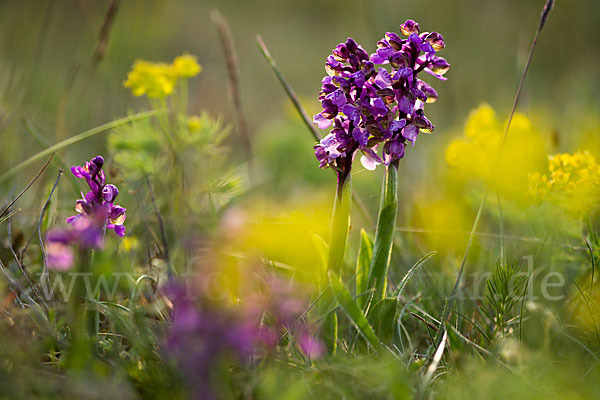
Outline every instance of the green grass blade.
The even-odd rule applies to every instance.
[[[401,336],[401,331],[400,333],[401,323],[400,318],[404,307],[402,304],[400,299],[404,289],[408,281],[412,276],[414,272],[430,258],[437,253],[437,251],[433,251],[428,253],[416,262],[409,270],[405,275],[398,286],[395,296],[396,302],[396,308],[394,318],[394,326],[397,330],[397,334],[399,339]]]
[[[7,220],[21,211],[20,207],[19,209],[16,210],[12,212],[10,212],[6,215],[2,217],[0,217],[0,223],[2,223]]]
[[[376,303],[384,297],[386,292],[388,270],[390,261],[398,206],[398,189],[397,166],[392,163],[386,169],[382,193],[376,233],[372,257],[370,266],[369,283],[370,288],[376,287],[373,297],[373,302]]]
[[[373,252],[373,242],[365,230],[361,228],[361,239],[359,251],[357,259],[356,270],[356,287],[355,292],[357,296],[367,291],[368,285],[369,268]],[[361,309],[364,309],[364,305],[366,302],[366,297],[362,296],[356,298]]]
[[[417,261],[405,275],[398,286],[395,298],[399,299],[408,281],[414,272],[430,258],[438,252],[436,251],[431,251]]]
[[[300,102],[294,90],[288,82],[278,67],[275,61],[263,40],[261,36],[257,34],[256,40],[260,50],[283,87],[294,106],[305,124],[312,134],[315,140],[318,141],[321,139],[319,134],[312,121],[312,117],[311,119]]]
[[[64,149],[75,144],[107,131],[134,121],[151,117],[157,114],[157,111],[147,111],[118,119],[91,129],[71,137],[48,148],[38,153],[17,165],[4,174],[0,176],[0,183],[4,182],[21,170],[35,162],[53,153]]]
[[[337,300],[341,307],[358,330],[372,347],[379,350],[380,345],[380,341],[368,321],[363,312],[344,285],[338,275],[329,270],[328,274],[330,286]]]

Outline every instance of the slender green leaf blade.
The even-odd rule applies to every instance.
[[[338,302],[351,321],[371,346],[378,350],[380,346],[380,341],[368,321],[363,312],[344,285],[338,275],[329,270],[328,274],[330,286]]]
[[[159,112],[154,110],[131,115],[118,119],[96,127],[74,136],[47,148],[44,150],[32,156],[11,169],[0,177],[0,183],[4,182],[18,172],[36,161],[45,157],[53,153],[64,149],[89,138],[128,123],[138,120],[151,117],[157,114]]]
[[[2,217],[0,217],[0,223],[2,223],[7,220],[21,211],[20,207],[19,209],[16,210],[8,213],[8,214]]]
[[[367,299],[363,296],[357,297],[367,291],[368,287],[369,269],[370,264],[373,252],[373,242],[365,230],[361,228],[361,233],[360,235],[361,239],[356,268],[356,291],[357,301],[361,309],[363,309]]]
[[[375,303],[384,298],[386,291],[388,270],[391,257],[393,238],[395,228],[398,204],[398,188],[397,165],[391,163],[386,169],[382,191],[381,201],[373,252],[370,266],[369,283],[369,287],[375,287],[375,291],[373,297]]]

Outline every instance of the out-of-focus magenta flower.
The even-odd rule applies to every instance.
[[[124,224],[126,217],[126,209],[118,205],[113,204],[119,192],[116,186],[111,184],[106,184],[104,172],[102,170],[104,159],[100,156],[96,156],[82,166],[74,166],[70,169],[77,178],[85,179],[90,189],[85,195],[82,192],[82,199],[77,200],[75,209],[78,213],[74,216],[67,218],[67,222],[72,224],[83,216],[97,220],[101,220],[102,224],[108,229],[113,229],[117,235],[121,237],[125,235],[125,228]]]
[[[58,271],[64,271],[69,270],[72,266],[74,262],[74,253],[72,247],[69,245],[60,241],[56,241],[48,239],[47,240],[45,248],[47,257],[47,264],[48,268]]]
[[[286,332],[305,355],[312,359],[318,358],[325,353],[324,343],[313,334],[312,326],[308,322],[304,313],[309,308],[308,299],[304,297],[300,288],[294,286],[291,281],[288,281],[274,277],[268,280],[266,290],[260,306],[261,311],[266,314],[267,318],[261,318],[262,322],[257,337],[257,343],[266,349],[275,350],[279,344],[286,344],[282,339]]]
[[[60,271],[64,271],[70,269],[74,262],[75,257],[73,247],[82,249],[91,248],[100,248],[103,244],[103,238],[101,222],[85,216],[74,221],[69,228],[51,230],[46,236],[46,243],[45,247],[47,259],[48,268]]]
[[[322,341],[313,335],[306,329],[298,331],[300,332],[296,334],[295,338],[305,355],[312,359],[320,358],[325,352],[325,347]]]
[[[217,309],[201,302],[197,302],[199,296],[193,296],[186,292],[185,286],[179,283],[169,282],[164,289],[164,293],[173,305],[173,321],[167,341],[167,349],[176,361],[189,385],[190,393],[197,399],[211,399],[216,397],[211,379],[215,370],[225,358],[232,357],[240,360],[247,359],[251,353],[257,336],[257,331],[255,321],[241,319],[223,309]]]
[[[319,98],[324,111],[314,116],[313,121],[321,129],[333,128],[315,147],[315,154],[322,168],[331,167],[347,172],[351,167],[352,159],[358,149],[363,153],[361,160],[366,169],[374,169],[378,164],[395,162],[404,156],[406,141],[414,145],[420,132],[431,133],[435,127],[424,115],[424,104],[436,101],[439,95],[431,86],[417,77],[422,70],[446,81],[444,75],[450,66],[446,60],[435,54],[446,46],[442,36],[436,32],[421,32],[419,24],[412,20],[407,20],[399,29],[407,38],[401,38],[397,33],[389,32],[377,44],[377,50],[369,56],[365,56],[365,51],[350,38],[336,47],[327,59],[326,68],[328,75],[323,79]],[[382,158],[377,153],[379,144],[383,144]]]
[[[72,166],[71,171],[78,178],[85,179],[90,189],[84,196],[82,192],[82,199],[77,200],[75,208],[77,212],[76,216],[69,217],[66,221],[72,226],[68,228],[51,230],[46,237],[46,252],[48,268],[63,271],[72,267],[75,258],[73,247],[82,249],[89,248],[102,248],[105,229],[113,229],[117,235],[124,236],[125,232],[124,222],[126,209],[113,203],[119,192],[116,186],[105,183],[105,176],[102,170],[104,159],[100,156],[96,156],[82,166]]]

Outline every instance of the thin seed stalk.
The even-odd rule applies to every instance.
[[[338,172],[338,180],[332,220],[328,264],[328,270],[339,274],[343,266],[345,250],[348,236],[349,228],[352,193],[351,175]]]
[[[387,284],[387,279],[393,244],[393,237],[395,228],[398,205],[398,163],[392,162],[386,169],[384,178],[376,232],[373,250],[373,254],[370,265],[369,284],[369,288],[375,288],[372,301],[373,304],[384,298]]]

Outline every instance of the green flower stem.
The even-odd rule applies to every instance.
[[[71,326],[72,337],[67,358],[67,363],[70,369],[78,370],[82,370],[89,366],[92,358],[92,353],[90,329],[90,313],[85,309],[87,294],[87,286],[85,285],[84,278],[90,269],[92,255],[90,249],[80,249],[79,253],[77,274],[70,278],[76,280],[73,285],[74,290],[70,299],[71,307]]]
[[[339,275],[343,268],[345,251],[349,229],[350,214],[352,194],[350,174],[337,171],[338,181],[332,219],[327,270],[324,276],[320,278],[321,282],[328,282],[327,272],[333,272],[335,276]],[[324,339],[331,355],[335,355],[337,350],[338,334],[338,323],[337,314],[334,312],[327,316],[324,323]],[[335,300],[332,292],[328,292],[320,302],[320,310],[322,316]]]
[[[89,303],[85,311],[88,334],[91,340],[97,345],[99,336],[100,328],[99,308],[100,296],[100,286],[95,285],[95,281],[93,286],[90,283],[90,287],[99,287],[97,293],[86,293],[86,300],[89,295],[94,301],[85,300]],[[92,250],[89,259],[89,270],[94,271],[93,264],[94,266],[95,251]],[[103,241],[106,235],[106,224],[105,222],[102,231]],[[95,273],[91,276],[98,280],[98,278]]]
[[[373,294],[372,305],[384,298],[386,290],[388,272],[391,255],[398,205],[398,167],[397,163],[391,163],[386,169],[383,185],[376,232],[373,250],[373,254],[370,265],[369,284],[370,288],[376,288]]]
[[[339,274],[343,266],[345,250],[348,236],[350,219],[351,197],[351,175],[348,173],[345,177],[342,173],[338,173],[338,182],[332,220],[330,242],[329,247],[328,270],[333,272]]]

